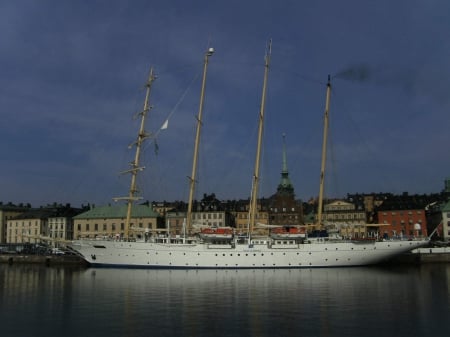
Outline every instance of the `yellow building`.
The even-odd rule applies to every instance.
[[[127,210],[127,205],[113,206],[109,205],[105,206],[95,207],[88,211],[80,214],[74,217],[74,239],[85,238],[94,238],[98,237],[105,238],[120,238],[124,236]],[[155,233],[159,230],[164,230],[164,224],[163,219],[160,214],[154,211],[150,205],[133,205],[130,224],[130,237],[140,238],[147,233]]]

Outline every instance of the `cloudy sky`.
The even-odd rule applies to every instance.
[[[250,194],[267,40],[273,40],[266,109],[266,123],[261,171],[260,196],[267,197],[274,193],[280,180],[282,160],[282,133],[286,134],[288,166],[297,197],[306,200],[318,194],[324,106],[327,75],[332,75],[329,148],[326,187],[327,197],[339,197],[351,193],[389,192],[430,193],[442,191],[445,177],[450,176],[450,2],[446,0],[369,1],[353,0],[280,1],[276,0],[242,1],[149,0],[145,1],[94,1],[19,0],[0,2],[0,102],[1,130],[0,201],[41,205],[54,202],[107,204],[115,197],[127,195],[130,177],[118,175],[127,168],[135,153],[127,147],[137,136],[138,122],[134,117],[142,108],[145,93],[143,85],[152,66],[159,77],[152,88],[150,113],[146,129],[155,135],[168,117],[169,128],[157,134],[156,141],[146,143],[142,159],[146,169],[139,179],[139,186],[144,200],[187,200],[195,129],[195,118],[198,108],[204,53],[209,46],[216,49],[209,63],[196,197],[201,198],[204,193],[215,193],[219,199],[247,198]]]

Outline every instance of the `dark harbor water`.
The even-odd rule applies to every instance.
[[[450,264],[359,268],[284,270],[172,271],[156,270],[98,269],[13,265],[0,265],[0,336],[97,336],[345,336],[349,337],[372,336],[450,336]]]

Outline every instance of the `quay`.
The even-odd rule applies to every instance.
[[[401,264],[416,264],[439,263],[450,263],[450,247],[427,247],[425,248],[419,248],[407,253],[395,257],[388,261],[389,264],[394,264],[398,263]]]
[[[34,255],[12,254],[0,254],[0,264],[7,264],[11,265],[18,264],[39,264],[49,266],[89,266],[83,259],[78,256],[74,255]]]

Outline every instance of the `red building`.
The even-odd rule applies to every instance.
[[[427,236],[427,227],[425,209],[386,209],[377,211],[378,223],[386,225],[379,228],[382,236],[386,234],[390,237],[397,236],[409,237],[418,236]]]

